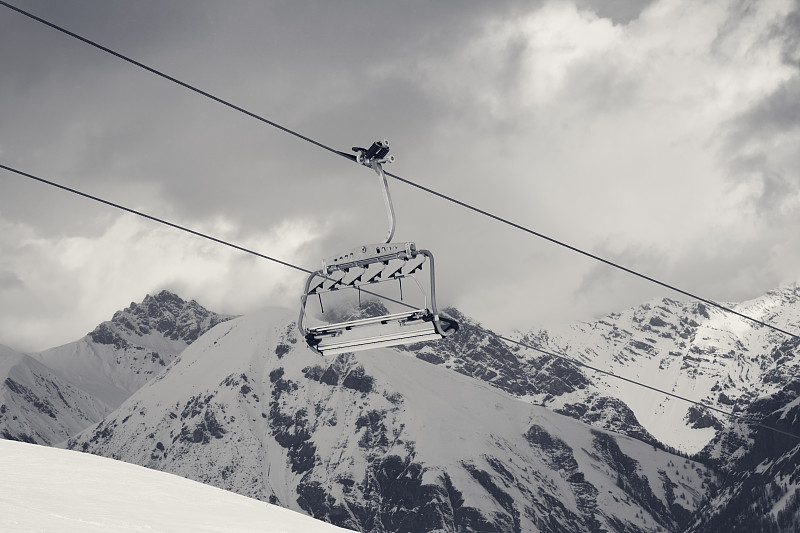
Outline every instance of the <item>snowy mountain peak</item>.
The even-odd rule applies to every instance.
[[[98,420],[105,414],[104,406],[87,394],[60,377],[50,369],[30,356],[16,352],[0,344],[0,438],[5,439],[39,443],[58,443]]]
[[[36,354],[35,357],[64,377],[113,409],[152,378],[162,372],[186,347],[211,328],[232,318],[209,311],[194,300],[188,302],[168,291],[162,291],[154,296],[148,294],[141,303],[132,303],[125,309],[115,312],[111,320],[102,323],[80,340]]]
[[[712,475],[700,465],[686,461],[679,472],[672,464],[678,458],[641,442],[593,429],[580,422],[530,404],[486,384],[489,375],[477,380],[440,364],[429,364],[410,350],[378,349],[323,359],[296,339],[293,311],[272,309],[219,325],[187,348],[168,370],[146,384],[104,421],[69,440],[68,447],[167,471],[307,513],[340,526],[366,532],[393,531],[624,531],[639,533],[678,529],[701,502],[703,485]],[[503,364],[506,353],[499,350],[486,357],[484,369]],[[462,341],[473,339],[499,349],[492,339],[471,334]]]
[[[214,326],[232,318],[209,311],[193,300],[188,302],[168,291],[162,291],[154,296],[147,295],[141,303],[133,303],[126,309],[116,312],[111,320],[102,323],[82,339],[31,356],[20,354],[0,344],[0,437],[46,444],[57,443],[98,421],[151,379],[162,372],[188,345]]]
[[[724,411],[738,411],[759,396],[776,391],[790,381],[800,362],[797,352],[798,342],[782,333],[759,325],[714,306],[700,302],[681,302],[662,297],[595,321],[531,332],[521,337],[526,343],[582,360],[592,365],[712,406]],[[640,388],[601,376],[591,375],[594,385],[628,405],[645,428],[663,443],[690,453],[697,452],[728,422],[725,418],[702,410],[681,400],[665,398],[662,394],[643,392]],[[800,285],[795,283],[771,291],[750,301],[723,305],[743,314],[790,331],[800,331]]]
[[[103,344],[124,344],[124,340],[119,338],[119,333],[128,333],[141,337],[157,332],[167,339],[175,341],[183,340],[188,344],[194,341],[203,333],[215,325],[232,317],[211,312],[193,300],[188,302],[171,292],[164,290],[154,296],[147,295],[141,303],[132,303],[125,309],[114,313],[112,320],[101,324],[89,334],[93,341]]]

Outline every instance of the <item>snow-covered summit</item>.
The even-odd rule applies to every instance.
[[[595,321],[530,332],[522,337],[523,341],[548,350],[561,353],[615,373],[727,411],[741,411],[756,398],[777,391],[791,380],[800,365],[799,341],[791,337],[706,304],[661,298]],[[698,452],[729,422],[722,416],[701,410],[685,402],[605,376],[589,374],[595,386],[628,405],[645,428],[662,442],[687,452]],[[755,299],[739,304],[723,304],[741,313],[784,329],[800,333],[800,285],[795,283],[769,292]]]
[[[165,369],[178,354],[205,332],[214,326],[231,318],[208,310],[193,300],[187,302],[169,291],[162,291],[155,296],[147,295],[141,303],[132,303],[125,309],[114,313],[112,319],[102,323],[80,340],[36,354],[35,357],[65,378],[103,402],[111,409],[115,408],[134,392]]]
[[[700,503],[709,473],[700,465],[656,449],[640,441],[597,430],[514,397],[478,379],[419,359],[413,352],[384,348],[326,358],[313,353],[298,336],[292,310],[271,309],[217,325],[185,350],[166,371],[148,383],[99,424],[70,439],[68,447],[182,475],[309,514],[341,526],[364,531],[603,531],[622,525],[629,532],[676,530]]]
[[[215,325],[232,317],[218,314],[208,310],[193,300],[187,302],[174,293],[164,290],[153,296],[148,294],[140,304],[132,302],[126,309],[115,312],[111,320],[102,323],[88,335],[93,341],[100,344],[113,344],[119,347],[125,347],[130,343],[145,345],[167,340],[171,347],[179,346],[184,347],[194,341],[203,333]]]

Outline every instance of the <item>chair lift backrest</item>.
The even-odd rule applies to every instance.
[[[433,256],[428,250],[416,250],[414,243],[395,243],[364,246],[325,262],[323,268],[309,276],[303,296],[298,327],[311,348],[322,355],[333,354],[440,339],[453,333],[459,327],[453,320],[439,317],[435,301],[435,285]],[[430,288],[425,307],[418,308],[393,300],[410,308],[406,311],[375,317],[355,319],[338,323],[312,327],[306,327],[306,303],[309,296],[341,289],[352,288],[369,292],[365,287],[391,279],[400,279],[413,276],[414,271],[422,269],[426,262],[430,273]],[[367,278],[363,276],[373,264],[380,264],[378,269],[373,268]],[[419,255],[423,256],[422,261],[417,261]],[[399,258],[402,262],[392,261]]]
[[[324,355],[367,349],[382,346],[391,346],[442,338],[456,331],[459,325],[454,321],[440,318],[436,305],[433,255],[428,250],[416,250],[413,242],[391,243],[395,230],[396,220],[386,177],[381,164],[394,162],[394,156],[389,155],[389,141],[384,139],[376,141],[368,148],[353,147],[354,154],[338,153],[374,170],[380,178],[389,223],[387,233],[383,243],[362,246],[323,262],[323,268],[309,276],[301,300],[301,311],[297,326],[312,349]],[[413,272],[422,268],[424,261],[429,264],[430,276],[429,295],[425,307],[418,309],[401,302],[393,301],[410,307],[410,311],[310,328],[306,326],[306,305],[308,297],[313,294],[318,296],[322,307],[321,293],[348,288],[355,288],[361,291],[363,287],[391,279],[400,280],[404,277],[413,277]],[[423,255],[423,261],[406,267],[419,255]],[[381,268],[369,270],[369,266],[379,264]]]

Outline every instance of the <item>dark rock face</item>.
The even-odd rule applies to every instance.
[[[723,424],[715,417],[704,410],[692,405],[687,412],[687,420],[691,427],[698,429],[712,427],[719,431],[723,429]]]
[[[687,524],[677,524],[677,518],[687,519],[687,513],[679,513],[677,517],[672,510],[668,509],[664,502],[654,494],[647,479],[637,473],[638,467],[638,462],[624,454],[615,440],[606,433],[593,432],[594,436],[593,446],[601,458],[618,473],[618,485],[622,488],[644,509],[657,520],[660,525],[670,531],[675,531]]]
[[[542,451],[549,466],[560,472],[562,476],[571,486],[577,497],[582,517],[576,516],[559,501],[550,502],[558,511],[558,515],[571,522],[580,524],[581,530],[593,532],[605,531],[596,517],[598,489],[586,480],[584,474],[580,472],[571,447],[564,441],[550,434],[538,425],[532,425],[524,436],[535,447]]]
[[[374,381],[372,377],[365,374],[363,368],[356,368],[347,374],[342,382],[343,387],[365,394],[372,392]]]
[[[4,383],[5,387],[13,394],[20,396],[23,402],[31,405],[41,413],[53,419],[57,418],[53,405],[46,399],[39,398],[35,393],[26,387],[9,378],[7,378]]]
[[[227,432],[217,419],[212,402],[214,396],[211,394],[203,396],[195,396],[189,399],[180,415],[181,419],[185,422],[175,440],[179,439],[185,443],[208,444],[212,438],[220,439]]]
[[[189,426],[184,426],[179,436],[182,441],[192,443],[208,444],[212,438],[221,438],[226,432],[222,425],[218,422],[212,410],[207,410],[204,414],[202,418],[193,428]]]
[[[294,321],[287,326],[286,330],[282,332],[280,339],[275,348],[274,352],[279,359],[280,359],[290,352],[293,346],[297,344],[298,340],[297,333],[297,327]]]
[[[515,533],[520,533],[520,515],[513,498],[494,482],[493,476],[487,472],[469,464],[463,464],[464,467],[472,476],[502,507],[509,514],[505,515],[495,515],[494,527],[500,526],[500,531],[512,531]]]
[[[118,349],[123,349],[127,348],[131,345],[124,339],[106,323],[102,323],[96,327],[93,331],[88,334],[91,340],[99,344],[111,345]]]
[[[589,383],[583,374],[561,359],[548,357],[532,361],[522,358],[504,342],[484,331],[480,325],[454,308],[446,308],[442,314],[455,320],[460,324],[460,329],[443,343],[414,344],[399,348],[414,353],[416,357],[432,364],[443,365],[465,375],[487,382],[500,389],[515,395],[547,393],[556,396],[585,387]]]
[[[553,410],[558,413],[573,417],[596,427],[601,427],[627,435],[652,444],[660,445],[654,437],[642,427],[629,407],[623,402],[615,398],[593,394],[588,396],[584,402],[578,403],[567,403],[561,408]]]
[[[371,464],[368,477],[362,484],[346,478],[340,480],[347,496],[346,504],[338,503],[315,481],[302,482],[298,488],[298,502],[304,510],[314,517],[340,526],[368,532],[388,531],[402,533],[409,533],[446,530],[468,531],[481,530],[499,532],[474,509],[463,507],[463,498],[445,473],[433,484],[424,484],[422,478],[425,468],[412,459],[413,454],[404,456],[390,455],[376,460]],[[354,498],[360,494],[362,499]]]
[[[186,302],[174,293],[164,290],[155,296],[147,295],[140,304],[131,303],[129,307],[115,313],[111,321],[102,323],[88,335],[94,342],[113,345],[119,349],[127,348],[130,344],[118,333],[123,331],[137,336],[141,336],[156,332],[171,340],[182,340],[190,344],[206,331],[219,323],[229,320],[231,317],[214,313],[206,309],[193,300]]]
[[[743,414],[743,419],[758,420],[760,425],[746,426],[737,423],[723,430],[702,453],[707,462],[716,462],[724,474],[721,484],[711,489],[712,500],[694,515],[691,526],[686,531],[693,533],[707,532],[716,533],[792,533],[800,531],[800,491],[796,488],[800,481],[800,441],[792,435],[800,435],[800,406],[796,403],[800,394],[800,380],[795,380],[773,395],[754,401]],[[778,512],[773,512],[778,504]]]
[[[272,434],[279,445],[287,449],[292,472],[301,473],[311,470],[315,464],[316,447],[312,441],[309,427],[308,413],[303,409],[292,412],[283,411],[280,400],[283,394],[296,392],[298,388],[292,381],[283,379],[284,370],[280,368],[270,372],[270,380],[273,384],[272,395],[268,417]],[[310,493],[305,497],[311,497]]]
[[[364,394],[368,394],[373,391],[374,379],[370,376],[366,375],[363,368],[359,366],[351,367],[345,354],[342,354],[331,364],[325,367],[316,365],[302,369],[306,378],[331,386],[336,386],[340,384],[346,388]]]

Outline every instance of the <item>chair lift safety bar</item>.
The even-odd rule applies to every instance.
[[[344,154],[357,162],[373,169],[380,177],[389,223],[389,227],[383,243],[364,245],[324,261],[322,269],[308,276],[301,299],[301,310],[297,326],[311,349],[323,355],[334,354],[441,339],[448,336],[458,329],[458,323],[448,318],[440,317],[436,305],[434,259],[429,250],[417,250],[413,242],[391,243],[395,228],[395,216],[386,178],[381,165],[395,159],[389,155],[388,140],[376,141],[369,149],[353,148],[357,155]],[[309,295],[318,297],[322,308],[322,294],[340,290],[355,290],[377,295],[369,289],[392,279],[400,283],[402,300],[402,279],[411,278],[421,290],[425,292],[414,273],[424,268],[429,271],[429,291],[421,308],[389,298],[387,300],[404,305],[408,310],[311,327],[307,326],[307,304]]]

